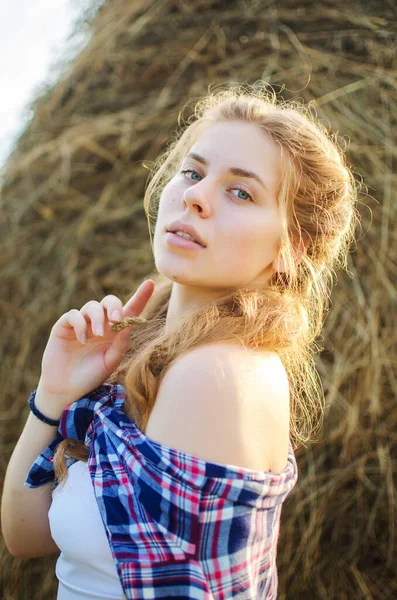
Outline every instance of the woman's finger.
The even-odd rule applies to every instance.
[[[127,302],[124,307],[124,316],[139,316],[144,309],[151,296],[153,293],[155,285],[152,279],[148,279],[143,282],[138,289],[134,294]]]
[[[111,294],[104,297],[100,303],[106,310],[107,314],[107,317],[109,321],[117,322],[122,320],[123,316],[123,305],[121,300],[116,296]]]

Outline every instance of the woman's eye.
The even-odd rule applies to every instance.
[[[244,189],[240,187],[236,186],[232,188],[230,188],[230,189],[239,191],[247,196],[246,198],[239,198],[237,199],[244,200],[248,200],[248,199],[253,202],[253,199],[251,195]],[[179,171],[183,174],[187,173],[191,173],[197,175],[201,178],[201,176],[196,170],[189,168]]]
[[[188,173],[192,173],[198,175],[200,177],[201,177],[199,173],[193,169],[183,169],[185,170],[181,170],[182,175],[183,174]]]
[[[252,197],[247,191],[242,188],[238,187],[235,187],[230,189],[236,190],[246,195],[249,198],[238,198],[241,200],[245,200],[250,199],[250,201],[253,201]]]

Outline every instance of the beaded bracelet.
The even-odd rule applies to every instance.
[[[39,411],[34,402],[36,394],[37,389],[35,389],[31,394],[28,401],[29,406],[32,413],[41,421],[49,425],[54,426],[58,426],[60,422],[60,420],[55,420],[45,416],[44,414]]]

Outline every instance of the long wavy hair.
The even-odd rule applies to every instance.
[[[242,84],[236,87],[211,91],[195,104],[192,116],[183,123],[180,110],[176,132],[169,141],[166,149],[154,163],[145,192],[144,205],[152,248],[154,231],[162,189],[175,175],[184,156],[207,127],[222,121],[242,121],[258,124],[262,132],[279,146],[282,171],[276,194],[283,233],[279,242],[279,252],[286,266],[285,273],[276,272],[262,289],[240,289],[223,295],[209,305],[198,309],[181,318],[178,327],[170,332],[165,331],[166,318],[173,282],[158,273],[151,277],[155,283],[155,290],[142,315],[147,322],[135,325],[130,334],[130,347],[119,366],[105,383],[120,383],[125,389],[125,411],[144,433],[161,381],[173,361],[193,348],[212,342],[236,342],[245,347],[278,353],[288,375],[290,390],[290,439],[294,448],[314,440],[323,422],[324,396],[321,382],[315,366],[314,354],[322,348],[315,343],[322,330],[337,269],[347,269],[348,255],[360,217],[356,207],[359,187],[336,135],[319,120],[310,106],[295,100],[287,101],[281,100],[261,80],[254,85]],[[57,480],[61,481],[66,476],[65,454],[80,460],[88,460],[88,448],[75,440],[65,440],[58,447],[54,461]]]

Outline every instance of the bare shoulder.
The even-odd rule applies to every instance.
[[[289,433],[289,389],[287,373],[277,353],[253,351],[237,344],[211,343],[194,349],[176,359],[167,370],[160,384],[154,408],[147,424],[146,435],[159,442],[192,454],[208,461],[234,465],[252,469],[280,472],[287,465]]]

